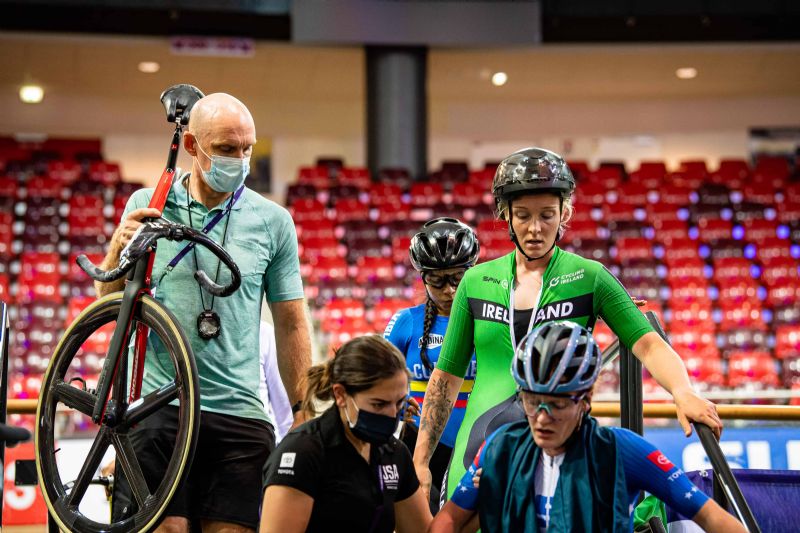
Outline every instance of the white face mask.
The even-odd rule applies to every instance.
[[[215,155],[210,156],[200,147],[199,142],[195,141],[195,145],[199,151],[211,160],[211,167],[209,171],[203,171],[201,166],[203,178],[209,186],[214,190],[221,193],[226,192],[233,192],[239,188],[244,182],[249,172],[249,168],[250,157],[239,158]]]

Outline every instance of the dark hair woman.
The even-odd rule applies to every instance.
[[[317,402],[333,400],[334,404],[319,417],[304,424],[287,435],[265,465],[265,491],[259,532],[292,533],[306,531],[392,532],[407,533],[425,530],[432,519],[428,504],[416,476],[409,451],[394,435],[404,413],[408,391],[408,374],[403,357],[393,345],[379,336],[364,336],[352,340],[343,345],[332,359],[309,370],[303,407],[307,414],[314,416]]]

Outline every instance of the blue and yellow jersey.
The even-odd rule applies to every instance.
[[[420,356],[424,323],[425,305],[421,304],[415,307],[404,309],[395,314],[386,327],[384,337],[395,345],[405,356],[407,366],[412,375],[410,386],[410,395],[422,405],[431,371],[424,365]],[[476,370],[476,363],[474,354],[468,368],[448,423],[441,438],[441,443],[450,447],[454,446],[457,433],[463,419],[468,399],[472,391]],[[430,339],[426,353],[431,365],[435,367],[449,320],[446,316],[437,316],[431,328]],[[415,424],[419,426],[419,418],[415,416]]]

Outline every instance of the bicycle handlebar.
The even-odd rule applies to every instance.
[[[215,296],[223,297],[228,296],[237,290],[241,283],[241,275],[238,267],[229,253],[214,241],[201,232],[181,224],[160,218],[147,218],[134,234],[128,244],[121,253],[118,266],[111,270],[105,271],[96,266],[82,253],[77,259],[78,265],[94,280],[106,283],[119,279],[129,272],[137,262],[157,240],[164,238],[177,242],[185,240],[201,245],[208,249],[224,263],[231,272],[231,283],[223,286],[216,283],[202,270],[195,271],[194,277],[206,291]]]

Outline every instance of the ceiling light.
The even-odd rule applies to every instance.
[[[138,71],[145,73],[157,73],[160,69],[160,65],[158,62],[150,61],[143,61],[138,64]]]
[[[680,79],[694,79],[697,75],[697,69],[692,67],[683,67],[679,68],[675,71],[675,75]]]
[[[492,76],[491,81],[493,85],[498,87],[506,84],[508,77],[505,72],[495,72]]]
[[[35,104],[39,103],[43,100],[44,92],[43,87],[36,85],[25,85],[20,88],[19,93],[20,100],[25,103]]]

